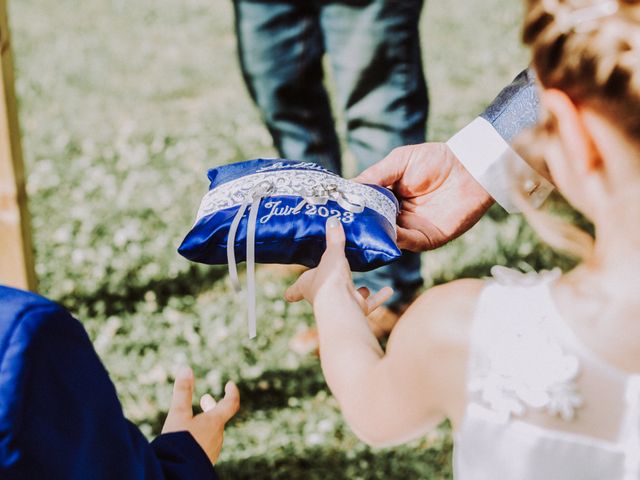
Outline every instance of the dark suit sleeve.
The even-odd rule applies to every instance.
[[[538,119],[539,99],[535,82],[535,72],[531,69],[525,69],[508,86],[503,89],[481,116],[489,122],[508,144],[520,133],[535,124]]]
[[[208,458],[205,453],[189,432],[175,432],[158,436],[151,444],[156,457],[159,461],[166,480],[193,478],[194,479],[204,479],[217,480],[217,476]]]
[[[0,385],[0,478],[4,479],[124,480],[157,479],[214,480],[217,476],[208,458],[189,433],[181,432],[159,436],[151,446],[139,429],[125,419],[115,388],[81,324],[62,308],[39,297],[24,293],[20,295],[0,289],[0,297],[4,294],[6,301],[0,298],[0,368],[2,374]],[[18,304],[11,312],[11,301]]]

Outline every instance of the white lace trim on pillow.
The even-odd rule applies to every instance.
[[[344,179],[338,176],[320,171],[300,170],[285,170],[258,173],[247,175],[225,183],[209,191],[203,198],[197,214],[197,221],[206,216],[220,210],[240,205],[252,197],[255,191],[260,188],[269,189],[268,196],[298,196],[304,199],[319,198],[326,196],[337,200],[341,198],[348,202],[352,199],[363,207],[369,208],[381,214],[392,226],[396,226],[397,207],[395,203],[384,194],[369,186]],[[331,197],[332,192],[337,192],[339,196]]]

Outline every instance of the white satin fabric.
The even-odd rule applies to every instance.
[[[468,401],[464,418],[456,436],[454,455],[454,471],[456,480],[640,480],[640,376],[626,374],[604,363],[582,344],[556,310],[548,287],[559,275],[558,271],[535,274],[523,274],[499,267],[492,271],[494,278],[481,295],[471,336],[472,348],[467,379]]]

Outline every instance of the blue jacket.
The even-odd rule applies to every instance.
[[[115,390],[82,325],[63,308],[37,295],[0,286],[0,479],[93,479],[209,479],[217,479],[214,469],[205,453],[187,431],[160,435],[150,444],[136,427],[124,418]]]

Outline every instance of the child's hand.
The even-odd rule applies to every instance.
[[[328,218],[326,229],[327,247],[318,267],[303,273],[293,285],[289,287],[285,293],[285,299],[290,302],[295,302],[305,299],[313,304],[320,293],[327,294],[329,299],[337,299],[336,295],[347,293],[357,302],[366,317],[385,301],[394,293],[390,287],[386,287],[372,296],[366,286],[356,289],[352,281],[349,265],[344,253],[345,247],[345,237],[343,228],[340,221],[335,218]]]
[[[161,433],[166,433],[182,431],[187,431],[191,434],[213,463],[217,461],[222,445],[225,424],[232,418],[239,409],[240,401],[239,391],[233,382],[228,382],[225,387],[225,396],[217,403],[209,393],[202,396],[200,403],[203,413],[193,416],[192,401],[194,385],[194,377],[191,368],[185,368],[178,373],[175,380],[171,405]]]

